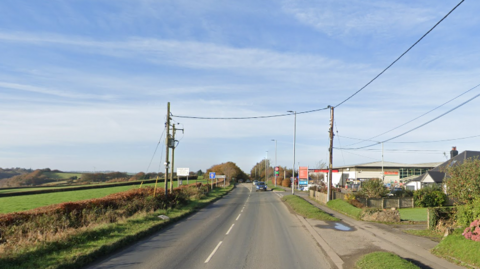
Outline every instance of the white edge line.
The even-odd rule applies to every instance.
[[[222,243],[222,241],[220,241],[216,247],[210,255],[205,261],[205,263],[208,263],[218,249]]]
[[[240,213],[236,219],[237,220],[240,218],[241,214]]]
[[[234,226],[234,224],[232,224],[232,225],[228,231],[227,231],[226,235],[228,235]]]

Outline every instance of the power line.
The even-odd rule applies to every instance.
[[[208,120],[237,120],[254,119],[271,118],[289,116],[293,115],[290,113],[285,113],[287,114],[267,115],[261,116],[241,117],[211,117],[195,116],[175,115],[172,114],[172,117],[181,118],[197,119]],[[330,107],[329,105],[328,107],[317,109],[299,112],[295,113],[298,114],[304,114],[316,112],[329,109]]]
[[[472,136],[464,137],[448,139],[439,140],[419,141],[403,141],[393,142],[389,142],[387,143],[404,144],[425,143],[432,143],[445,142],[461,140],[467,139],[480,137],[480,135],[476,135]],[[363,141],[376,142],[380,143],[382,142],[372,140],[362,139],[343,136],[337,134],[338,137],[341,137],[354,140],[359,140]]]
[[[398,61],[406,54],[415,46],[425,37],[434,29],[445,19],[459,6],[465,1],[463,0],[462,0],[449,12],[439,21],[427,32],[411,46],[395,60],[388,66],[371,80],[365,85],[347,98],[334,107],[338,107],[353,97],[368,86],[379,77],[384,73]]]
[[[479,84],[475,86],[457,96],[438,106],[419,116],[396,127],[389,130],[380,134],[365,140],[362,141],[373,141],[371,140],[380,136],[388,133],[406,125],[424,116],[453,101],[464,95],[480,86],[480,84]],[[348,145],[351,146],[362,142],[358,142]]]
[[[478,94],[464,102],[457,106],[438,116],[422,124],[403,133],[386,140],[381,141],[374,144],[356,148],[342,148],[345,149],[361,149],[370,147],[378,144],[387,142],[407,134],[424,126],[446,115],[462,106],[479,97],[480,95],[480,94]]]
[[[150,167],[157,151],[158,149],[158,147],[162,140],[163,136],[165,132],[165,129],[164,129],[161,135],[158,143],[157,144],[154,152],[147,168],[146,173],[148,173]]]

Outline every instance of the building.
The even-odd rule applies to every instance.
[[[480,151],[465,151],[459,154],[454,146],[450,152],[450,157],[451,157],[448,161],[441,163],[429,171],[417,177],[412,179],[406,184],[406,188],[412,190],[416,190],[420,189],[425,186],[432,184],[436,184],[442,186],[445,179],[449,175],[445,172],[450,166],[463,164],[467,159],[478,158],[480,159]]]
[[[413,177],[417,177],[425,173],[429,170],[437,166],[442,163],[403,164],[405,163],[383,162],[378,162],[336,167],[332,169],[332,184],[335,186],[345,186],[348,181],[363,181],[376,178],[383,179],[385,184],[398,184],[407,180]],[[321,173],[326,178],[328,178],[328,169],[318,169],[313,172]]]

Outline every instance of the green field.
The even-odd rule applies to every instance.
[[[62,180],[72,178],[70,177],[75,177],[80,178],[82,174],[80,173],[72,173],[54,172],[43,172],[42,174],[49,178],[54,179]]]
[[[107,188],[92,189],[72,191],[57,192],[41,194],[27,195],[8,197],[0,197],[0,213],[6,213],[23,211],[54,204],[84,200],[103,197],[107,195],[124,191],[140,187],[140,181],[137,185],[123,186]],[[149,184],[145,184],[142,186],[155,186],[154,182]],[[189,180],[189,184],[197,182],[197,180]],[[157,186],[159,187],[163,187],[163,181]],[[174,187],[177,187],[177,182],[174,180]],[[199,182],[204,182],[203,180],[199,180]]]
[[[414,221],[427,221],[427,208],[403,208],[399,210],[401,220]]]

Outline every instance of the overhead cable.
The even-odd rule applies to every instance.
[[[361,149],[366,148],[390,141],[397,138],[407,134],[424,126],[444,116],[457,109],[475,99],[479,97],[480,95],[480,94],[478,94],[464,102],[457,106],[438,116],[418,126],[398,135],[386,140],[381,141],[374,144],[356,148],[341,148],[344,149]]]
[[[471,88],[468,90],[455,97],[440,105],[417,117],[398,126],[380,134],[365,140],[362,141],[373,141],[371,140],[380,136],[388,133],[406,125],[430,113],[447,104],[455,100],[473,90],[479,87],[480,87],[480,84],[479,84],[472,88]],[[351,146],[362,142],[358,142],[348,145]]]
[[[382,71],[372,79],[365,85],[358,90],[347,98],[335,106],[336,108],[338,107],[353,97],[368,86],[379,77],[384,73],[398,61],[406,54],[415,46],[425,37],[434,29],[445,19],[459,6],[465,1],[463,0],[462,0],[439,21],[428,31],[419,39],[403,53],[395,60]]]
[[[241,117],[209,117],[195,116],[175,115],[172,114],[172,117],[181,118],[197,119],[210,120],[235,120],[254,119],[271,118],[289,116],[294,115],[290,113],[285,113],[287,114],[268,115],[262,116]],[[328,107],[317,109],[299,112],[296,112],[296,114],[304,114],[316,112],[329,109],[330,107],[329,105]]]

